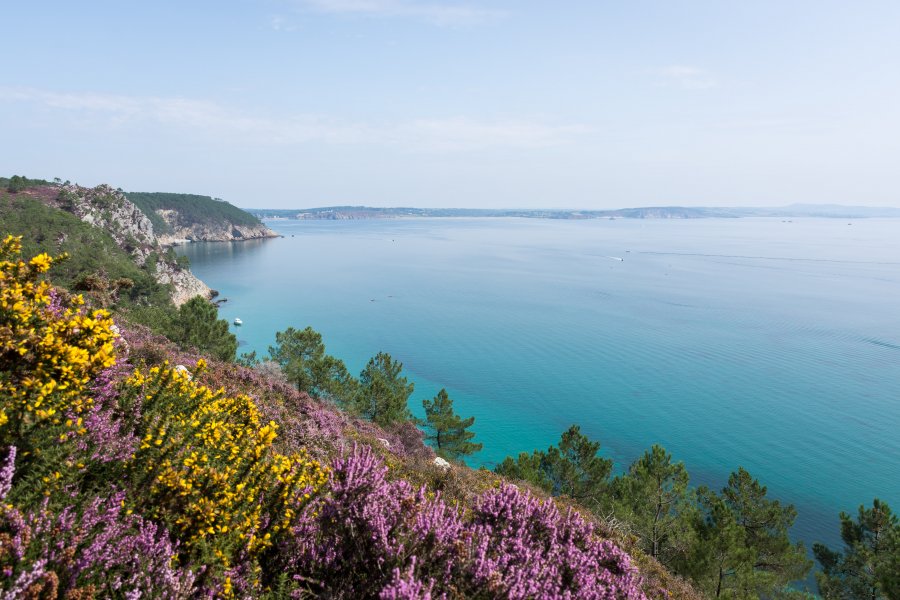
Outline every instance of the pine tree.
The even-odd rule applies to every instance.
[[[840,513],[841,537],[845,545],[844,552],[833,551],[823,544],[814,544],[813,552],[817,560],[822,566],[822,572],[816,575],[821,595],[827,600],[895,600],[900,598],[900,524],[888,505],[875,498],[871,509],[861,505],[855,522],[848,513]]]
[[[632,464],[627,474],[615,480],[616,511],[626,521],[630,523],[641,541],[644,551],[665,564],[669,564],[673,553],[683,552],[687,525],[684,514],[689,511],[688,472],[682,462],[673,463],[671,455],[661,446],[655,445]]]
[[[453,401],[449,397],[445,389],[441,389],[439,393],[431,400],[423,399],[422,403],[426,414],[426,419],[425,423],[430,433],[425,437],[433,442],[439,455],[455,459],[480,451],[484,445],[469,441],[476,435],[467,429],[473,425],[475,418],[471,417],[464,419],[460,418],[453,410]]]
[[[341,360],[326,354],[321,334],[309,327],[299,331],[291,327],[284,331],[276,333],[276,345],[269,348],[269,354],[272,360],[278,363],[288,380],[297,386],[298,391],[305,392],[316,398],[327,398],[342,402],[349,400],[355,388],[355,383]]]
[[[225,361],[234,361],[238,344],[236,338],[228,329],[228,322],[218,319],[217,307],[201,296],[196,296],[180,306],[173,320],[172,327],[169,337],[183,347],[188,348],[192,347],[202,351],[208,352],[218,359]]]
[[[689,576],[708,596],[747,599],[787,594],[789,583],[805,578],[811,566],[802,543],[792,544],[788,532],[796,517],[794,505],[783,506],[779,501],[767,499],[767,489],[742,468],[730,475],[728,484],[719,495],[705,487],[698,488],[699,512],[695,523],[696,539],[690,555],[676,565],[676,571]]]
[[[609,479],[612,469],[612,461],[598,456],[600,443],[592,441],[581,433],[578,425],[574,425],[561,435],[559,446],[550,446],[546,452],[535,450],[533,454],[521,453],[517,459],[507,457],[494,471],[511,479],[519,479],[527,481],[542,488],[553,495],[565,495],[577,500],[589,508],[596,509],[605,502],[608,494]]]
[[[393,360],[389,353],[379,352],[375,357],[371,358],[361,373],[358,389],[350,407],[356,412],[382,426],[413,418],[407,405],[414,388],[414,384],[408,382],[406,378],[401,376],[402,363]]]

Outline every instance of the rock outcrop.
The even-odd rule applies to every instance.
[[[94,188],[85,188],[75,185],[68,185],[63,188],[59,195],[59,200],[61,207],[71,212],[88,224],[106,230],[120,247],[131,253],[137,264],[143,267],[147,258],[159,245],[155,236],[152,223],[135,205],[127,201],[121,193],[107,185],[101,185]]]
[[[205,241],[228,242],[277,237],[278,235],[267,227],[255,216],[221,199],[203,195],[162,192],[133,192],[127,193],[127,198],[144,212],[154,225],[156,234],[162,244],[170,245],[192,241]]]
[[[171,245],[191,241],[240,241],[252,239],[273,238],[279,235],[264,225],[249,226],[245,225],[238,225],[226,222],[217,224],[202,223],[184,224],[176,210],[157,210],[156,212],[172,227],[173,233],[162,235],[158,238],[163,245]]]
[[[128,252],[139,266],[145,266],[151,258],[156,259],[152,274],[159,283],[171,286],[171,299],[177,306],[198,295],[208,299],[212,297],[212,290],[188,269],[179,265],[174,255],[165,249],[166,244],[156,236],[152,223],[142,211],[125,197],[124,193],[107,185],[88,188],[75,185],[67,185],[62,188],[57,199],[57,206],[73,213],[85,222],[108,232],[119,246]]]
[[[198,295],[208,299],[212,298],[212,290],[189,270],[167,261],[161,260],[156,263],[155,279],[162,284],[170,284],[172,288],[171,298],[175,305],[179,306]]]

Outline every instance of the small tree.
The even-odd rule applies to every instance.
[[[698,488],[699,512],[695,523],[696,538],[693,550],[676,568],[678,572],[690,576],[702,591],[710,596],[747,599],[773,596],[787,593],[789,584],[805,577],[812,565],[808,559],[802,543],[792,544],[788,532],[796,517],[794,505],[783,506],[779,501],[766,498],[767,490],[742,467],[736,472],[731,474],[728,484],[719,495],[705,487]]]
[[[316,398],[328,398],[343,402],[348,400],[352,395],[355,383],[341,360],[326,354],[321,334],[307,326],[303,331],[289,328],[283,332],[276,332],[276,345],[269,348],[269,355],[274,362],[278,363],[287,379],[297,387],[298,391],[305,392]]]
[[[453,410],[453,401],[449,397],[445,389],[441,389],[439,393],[431,400],[423,399],[422,403],[426,414],[425,424],[430,433],[425,438],[433,442],[439,454],[454,459],[480,451],[484,445],[469,441],[476,435],[467,429],[473,425],[475,418],[471,417],[464,419],[460,418]]]
[[[561,437],[558,447],[550,446],[546,452],[536,451],[531,455],[522,452],[516,460],[508,456],[494,471],[510,478],[526,480],[544,489],[554,495],[566,495],[580,501],[583,505],[593,508],[599,507],[606,499],[612,467],[612,461],[598,456],[600,443],[592,441],[581,433],[578,425],[572,425]]]
[[[875,498],[871,509],[867,509],[861,504],[855,522],[848,513],[840,513],[841,537],[845,545],[844,552],[837,552],[820,543],[814,544],[813,551],[816,559],[822,566],[822,573],[816,573],[821,595],[828,600],[876,600],[900,598],[900,524],[888,505]]]
[[[689,476],[683,462],[673,463],[671,455],[661,446],[655,445],[632,464],[627,474],[615,480],[614,485],[616,492],[616,508],[624,520],[630,523],[641,540],[644,551],[666,564],[679,540],[684,538],[684,520],[682,516],[689,504],[688,484]]]
[[[184,348],[192,347],[209,353],[220,360],[227,361],[234,361],[238,344],[236,338],[228,329],[228,322],[218,319],[217,307],[201,296],[196,296],[179,307],[174,319],[170,338]]]
[[[383,426],[412,418],[408,405],[408,400],[414,389],[414,384],[408,382],[406,378],[401,376],[402,363],[393,360],[389,353],[379,352],[375,357],[371,358],[360,375],[359,387],[353,399],[352,408],[361,415]]]
[[[10,178],[7,189],[11,193],[16,193],[23,190],[27,187],[28,181],[24,176],[14,175]]]

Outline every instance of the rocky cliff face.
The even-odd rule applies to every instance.
[[[156,263],[155,279],[162,284],[171,284],[173,290],[171,297],[174,304],[180,306],[195,296],[202,296],[207,299],[211,298],[212,292],[210,288],[190,271],[170,262],[161,260]]]
[[[163,245],[169,245],[186,241],[238,241],[254,239],[278,237],[278,234],[261,224],[252,226],[235,224],[225,221],[218,223],[186,223],[177,210],[155,210],[172,229],[173,233],[157,236]]]
[[[156,260],[154,276],[159,283],[171,285],[173,302],[179,306],[197,294],[210,299],[213,291],[187,269],[179,265],[170,252],[165,251],[165,243],[156,236],[151,222],[137,206],[127,200],[122,192],[107,185],[101,185],[94,188],[86,188],[75,185],[69,185],[62,188],[57,201],[59,207],[71,212],[87,223],[105,230],[111,235],[119,246],[131,254],[137,264],[141,266],[145,265],[150,257],[155,255]]]
[[[75,185],[70,185],[63,188],[59,195],[61,207],[73,213],[86,223],[105,230],[110,233],[120,247],[131,253],[138,265],[143,265],[149,255],[158,245],[151,222],[135,205],[127,201],[119,192],[107,185],[101,185],[94,188],[85,188]]]

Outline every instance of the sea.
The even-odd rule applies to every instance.
[[[181,247],[195,273],[221,294],[220,317],[244,322],[233,329],[241,344],[239,351],[265,355],[278,330],[311,326],[322,334],[329,353],[341,358],[355,375],[380,350],[403,362],[403,373],[416,385],[409,407],[422,415],[421,402],[446,387],[460,416],[475,416],[474,430],[485,448],[468,459],[469,465],[492,467],[507,456],[550,447],[571,424],[577,424],[622,471],[653,444],[661,444],[688,468],[693,484],[722,488],[731,472],[743,466],[778,499],[795,505],[799,514],[791,535],[810,546],[816,540],[839,546],[838,514],[879,498],[900,509],[900,219],[622,219],[568,220],[485,218],[405,218],[349,221],[273,220],[266,223],[284,237],[235,243],[196,243]]]

